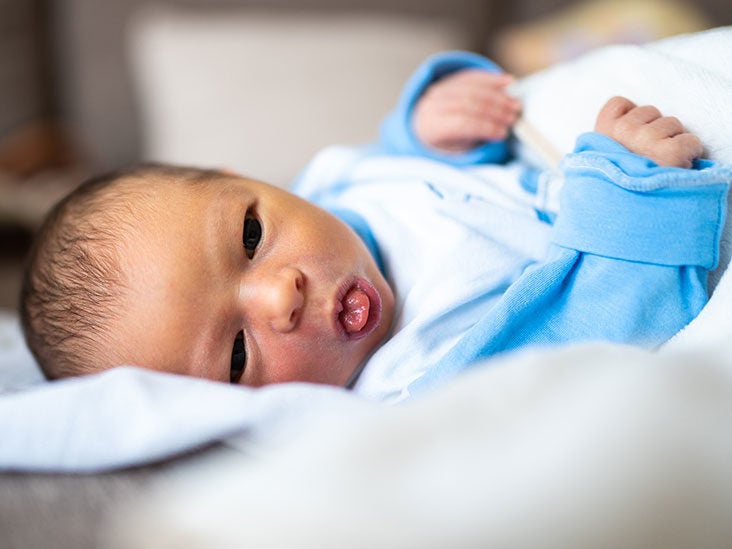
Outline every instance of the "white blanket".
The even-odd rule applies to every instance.
[[[271,458],[217,466],[226,470],[220,477],[197,472],[149,523],[139,546],[160,547],[162,539],[186,539],[191,547],[226,547],[246,538],[250,546],[363,547],[537,546],[548,547],[587,547],[602,539],[617,547],[723,547],[732,537],[732,435],[732,368],[730,359],[732,279],[715,276],[715,293],[700,317],[656,355],[602,345],[523,355],[483,365],[442,391],[400,408],[382,408],[337,388],[287,384],[258,391],[127,368],[96,376],[48,384],[40,383],[32,362],[17,343],[17,326],[12,319],[2,322],[0,345],[5,341],[0,382],[0,469],[91,471],[144,463],[229,437],[230,443]],[[599,105],[612,94],[623,94],[640,103],[651,103],[680,118],[704,140],[711,158],[732,163],[732,27],[644,46],[613,47],[529,78],[518,87],[525,101],[527,117],[562,151],[569,149],[576,133],[590,129]],[[725,232],[725,261],[729,259],[730,228]],[[209,541],[196,546],[197,531]],[[20,360],[20,367],[5,367],[12,360]]]
[[[225,439],[237,433],[247,433],[245,441],[248,453],[260,453],[317,422],[319,417],[355,415],[375,404],[367,403],[338,388],[305,384],[285,384],[258,390],[180,376],[168,375],[130,367],[117,368],[103,374],[46,384],[23,343],[17,320],[9,315],[0,315],[0,353],[2,367],[0,400],[0,470],[92,472],[148,463]]]
[[[518,355],[473,371],[432,396],[395,408],[375,410],[363,417],[305,433],[265,460],[217,459],[165,485],[115,524],[113,536],[120,549],[169,547],[204,548],[234,547],[322,549],[360,548],[399,549],[407,547],[434,549],[474,547],[564,549],[610,548],[637,549],[722,549],[732,541],[732,370],[721,360],[700,355],[664,357],[626,348],[593,346]]]

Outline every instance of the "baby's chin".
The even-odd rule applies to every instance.
[[[353,385],[367,365],[372,356],[388,341],[391,330],[391,325],[393,318],[393,294],[389,296],[388,303],[382,303],[382,317],[379,325],[369,337],[370,341],[364,357],[355,368],[353,368],[344,386],[349,387]]]

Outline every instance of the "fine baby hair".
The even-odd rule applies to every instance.
[[[114,348],[107,337],[118,319],[118,312],[126,290],[126,281],[120,265],[120,250],[128,233],[136,231],[146,208],[165,207],[152,200],[156,185],[172,182],[179,184],[199,184],[210,181],[219,171],[154,164],[144,164],[129,169],[101,175],[85,181],[53,208],[40,228],[28,257],[21,288],[20,311],[23,329],[30,349],[46,377],[52,380],[99,370],[101,357],[107,356],[105,368],[114,364]]]

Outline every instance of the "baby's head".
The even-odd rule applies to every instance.
[[[168,166],[149,165],[87,181],[52,210],[41,229],[30,253],[21,295],[21,315],[27,343],[47,377],[52,379],[101,371],[122,364],[255,386],[286,381],[306,381],[343,385],[386,336],[393,316],[394,296],[365,245],[350,228],[334,216],[288,192],[264,183],[216,171]]]

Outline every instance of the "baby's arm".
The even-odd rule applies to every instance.
[[[519,348],[603,340],[653,349],[680,331],[701,311],[707,301],[707,271],[716,267],[719,259],[719,243],[724,226],[731,169],[709,160],[696,160],[703,152],[698,139],[684,130],[678,120],[662,117],[654,107],[638,107],[624,98],[612,98],[599,114],[595,131],[580,135],[574,152],[566,156],[561,165],[566,179],[562,191],[562,207],[552,228],[552,243],[544,260],[526,269],[478,323],[426,374],[408,388],[413,395],[465,368],[465,364]]]
[[[501,140],[507,137],[509,129],[515,122],[520,111],[520,101],[506,93],[506,86],[513,82],[513,77],[505,73],[489,72],[477,69],[469,69],[453,73],[437,81],[428,88],[420,98],[415,108],[413,124],[416,135],[425,145],[444,153],[458,153],[468,151],[483,142]]]
[[[497,65],[488,59],[474,53],[454,51],[434,55],[421,64],[408,80],[393,111],[388,115],[381,126],[379,147],[382,152],[393,155],[415,156],[440,161],[456,167],[470,166],[478,164],[503,162],[510,156],[506,140],[502,139],[519,110],[519,104],[508,96],[505,89],[510,80]]]
[[[639,106],[624,97],[617,96],[610,99],[603,107],[598,115],[594,130],[613,139],[632,152],[650,159],[660,166],[691,168],[694,160],[702,156],[703,148],[700,138],[686,131],[681,122],[675,117],[663,116],[655,106]]]

